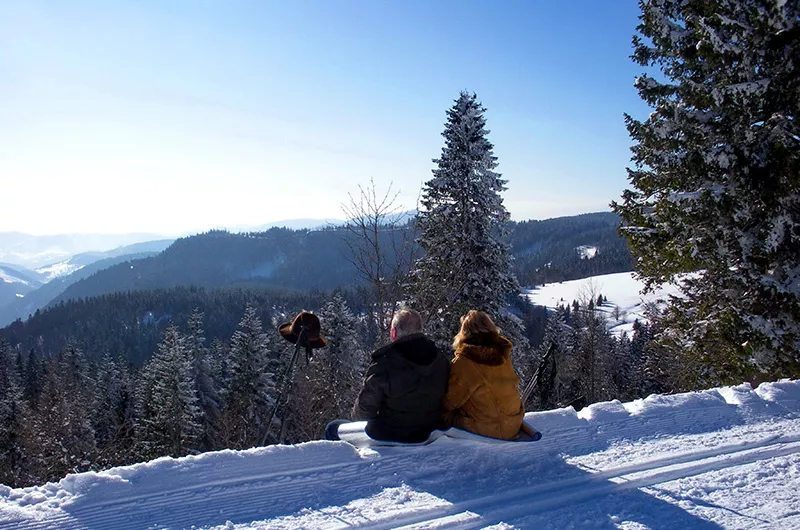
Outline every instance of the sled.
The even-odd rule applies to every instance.
[[[338,434],[340,439],[358,447],[387,446],[402,446],[411,447],[428,445],[444,435],[446,431],[434,430],[425,441],[415,443],[373,439],[368,436],[365,431],[367,421],[356,421],[340,425],[338,429]]]
[[[425,441],[413,443],[382,440],[377,440],[369,437],[365,431],[367,421],[357,421],[343,424],[338,427],[339,439],[357,447],[383,447],[388,446],[413,447],[429,445],[440,438],[445,437],[456,439],[469,440],[486,443],[503,444],[508,443],[531,442],[541,439],[542,434],[523,421],[519,436],[516,440],[505,440],[486,437],[453,427],[446,430],[434,430]]]

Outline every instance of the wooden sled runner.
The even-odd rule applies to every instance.
[[[412,447],[428,445],[442,437],[476,441],[485,443],[502,444],[538,441],[542,434],[523,421],[519,437],[514,440],[504,440],[486,437],[456,428],[451,428],[444,431],[435,429],[425,441],[412,443],[378,440],[370,438],[365,431],[367,421],[357,421],[343,424],[339,427],[338,432],[340,439],[358,447],[403,446]]]

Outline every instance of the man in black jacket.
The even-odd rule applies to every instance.
[[[422,334],[422,321],[419,314],[412,310],[401,310],[395,314],[390,331],[391,344],[379,349],[372,354],[372,361],[367,370],[363,387],[354,405],[352,416],[357,420],[368,420],[366,432],[372,439],[405,442],[422,442],[439,426],[442,399],[446,392],[449,377],[450,363],[438,352],[436,344]]]

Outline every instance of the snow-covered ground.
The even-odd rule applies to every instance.
[[[0,281],[7,283],[16,283],[21,284],[26,286],[30,286],[31,282],[19,277],[11,272],[0,267]]]
[[[597,309],[606,314],[609,327],[613,333],[618,335],[624,332],[631,334],[633,323],[636,319],[646,321],[645,306],[650,303],[658,303],[669,295],[679,293],[676,285],[667,285],[655,292],[642,295],[643,283],[633,277],[631,272],[595,276],[582,279],[549,284],[525,291],[525,295],[535,304],[554,308],[559,305],[570,305],[574,299],[586,303],[589,299],[596,300],[601,293],[608,301]]]
[[[660,394],[625,404],[615,401],[595,404],[577,413],[571,408],[526,414],[526,419],[545,434],[540,442],[496,444],[441,438],[427,446],[358,449],[344,442],[317,441],[291,446],[274,446],[243,451],[224,451],[177,459],[165,458],[104,472],[69,475],[58,483],[18,490],[0,486],[0,528],[99,529],[192,528],[216,529],[387,528],[676,529],[800,529],[800,381],[765,383],[754,390],[748,385],[666,396]]]
[[[598,249],[597,247],[585,245],[580,246],[576,248],[582,260],[583,259],[592,259],[597,255]]]
[[[47,266],[36,269],[36,271],[44,276],[44,281],[48,282],[55,278],[65,276],[66,276],[84,267],[81,265],[75,264],[71,262],[71,258],[66,260],[51,264]]]

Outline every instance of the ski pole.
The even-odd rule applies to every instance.
[[[539,365],[532,378],[524,390],[521,396],[521,402],[524,404],[530,396],[537,385],[541,374],[545,367],[555,348],[555,343],[552,342]]]
[[[301,330],[298,336],[295,347],[294,353],[289,364],[283,374],[280,381],[280,389],[274,406],[267,424],[266,430],[262,440],[261,445],[265,445],[274,419],[286,388],[287,380],[290,379],[290,375],[302,347],[306,345],[306,327],[301,325]]]

